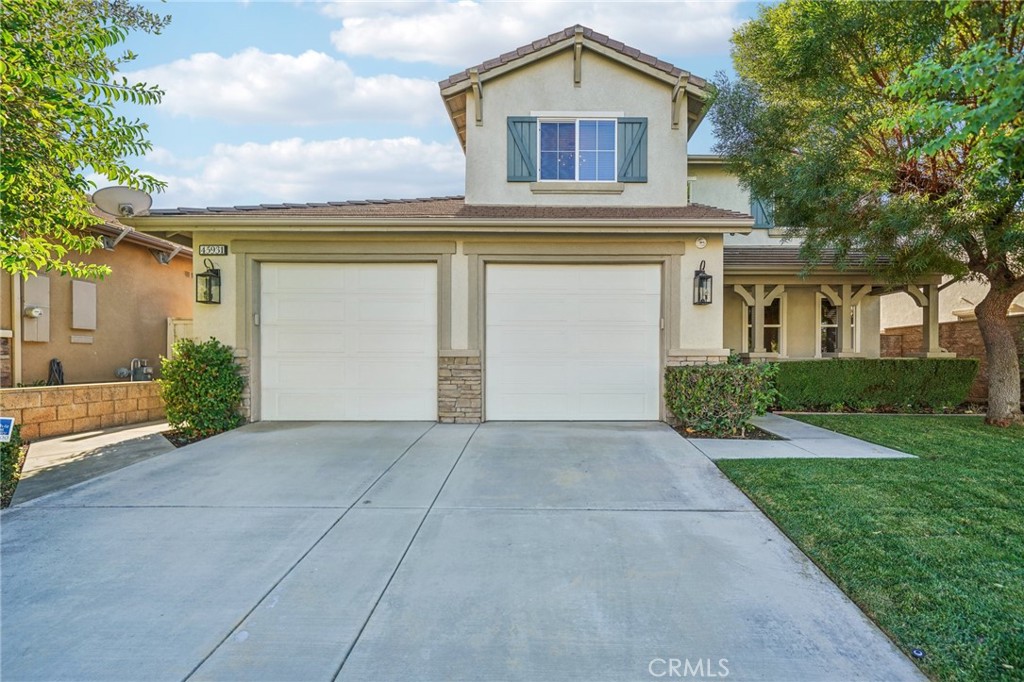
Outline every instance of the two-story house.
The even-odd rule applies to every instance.
[[[250,373],[250,417],[255,420],[653,420],[665,418],[661,380],[666,366],[723,362],[732,351],[756,358],[809,358],[833,355],[878,355],[878,289],[865,271],[821,268],[803,279],[796,246],[781,244],[771,228],[768,206],[752,201],[716,157],[688,157],[687,142],[704,117],[710,92],[706,80],[579,25],[504,54],[440,82],[441,95],[466,156],[465,197],[157,210],[133,223],[146,231],[193,233],[197,273],[215,268],[221,280],[220,304],[195,304],[195,337],[215,337],[234,347]],[[936,281],[912,290],[921,304],[928,304]]]

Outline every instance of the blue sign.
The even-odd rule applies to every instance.
[[[13,417],[0,417],[0,442],[9,442],[12,435],[14,425],[14,421]]]

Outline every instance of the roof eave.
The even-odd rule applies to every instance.
[[[170,229],[181,232],[209,231],[214,232],[256,231],[383,233],[417,232],[422,233],[556,233],[597,234],[609,232],[646,234],[657,233],[725,233],[748,234],[753,228],[753,221],[741,219],[579,219],[479,218],[346,218],[311,216],[299,216],[290,218],[283,216],[253,216],[235,215],[193,216],[142,216],[133,221],[141,227],[162,231]]]

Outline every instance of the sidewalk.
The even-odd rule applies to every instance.
[[[751,419],[753,425],[785,440],[687,439],[711,459],[828,458],[911,458],[915,456],[772,413]]]
[[[160,433],[169,429],[166,421],[160,421],[69,435],[34,441],[30,444],[21,477],[12,501],[13,506],[175,449]]]

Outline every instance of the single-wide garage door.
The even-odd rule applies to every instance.
[[[261,267],[261,418],[265,420],[435,420],[437,415],[437,269],[435,264],[349,264],[267,263]]]
[[[494,420],[655,420],[659,418],[660,293],[661,278],[659,265],[533,265],[491,264],[486,270],[486,418]]]

